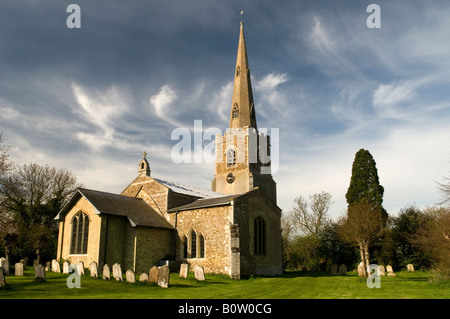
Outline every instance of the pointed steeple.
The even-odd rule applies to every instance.
[[[257,129],[252,90],[249,65],[243,28],[243,24],[241,21],[240,26],[240,32],[237,56],[235,72],[234,84],[232,101],[230,119],[230,128],[242,128],[246,126]]]

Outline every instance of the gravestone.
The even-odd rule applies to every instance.
[[[169,285],[170,271],[169,267],[167,265],[163,265],[159,270],[158,282],[158,286],[165,288],[168,288]]]
[[[54,272],[61,273],[60,265],[58,261],[55,259],[53,259],[51,263],[51,271]]]
[[[63,264],[63,273],[65,274],[69,274],[69,264],[66,260]]]
[[[6,282],[5,275],[3,269],[3,267],[0,267],[0,287],[2,287],[6,286]]]
[[[123,276],[120,264],[116,263],[113,266],[113,277],[114,277],[116,281],[123,281]]]
[[[358,266],[358,273],[361,278],[364,274],[363,262],[360,262]]]
[[[51,262],[49,261],[46,262],[45,271],[51,271]]]
[[[149,270],[149,282],[156,283],[158,283],[159,271],[158,267],[154,266]]]
[[[9,262],[6,258],[2,257],[0,259],[0,267],[4,268],[3,269],[4,275],[9,275],[10,273],[10,267]]]
[[[377,272],[379,276],[385,276],[385,267],[383,265],[379,265],[377,268]]]
[[[341,264],[339,268],[339,275],[347,275],[347,266],[345,264]]]
[[[108,265],[106,263],[103,267],[102,274],[102,278],[105,280],[110,280],[110,269]]]
[[[199,280],[200,281],[204,281],[205,279],[204,272],[204,268],[202,266],[196,265],[194,267],[194,271],[195,279]]]
[[[407,267],[408,272],[414,272],[414,266],[412,264],[408,264]]]
[[[42,279],[44,282],[46,278],[45,269],[43,265],[40,264],[35,267],[35,279]]]
[[[93,260],[90,264],[89,268],[90,272],[90,276],[94,278],[98,278],[98,270],[97,263],[94,261]]]
[[[84,268],[84,262],[80,261],[78,261],[76,265],[77,269],[77,274],[81,276],[81,275],[85,275]]]
[[[141,273],[140,278],[139,276],[139,281],[142,282],[147,282],[149,281],[149,277],[147,273]]]
[[[338,265],[336,264],[332,264],[330,267],[330,274],[332,275],[336,275],[338,271]]]
[[[130,270],[127,270],[126,273],[126,281],[130,283],[135,283],[136,279],[134,271]]]
[[[395,273],[394,273],[391,265],[387,265],[386,267],[386,271],[388,272],[387,276],[391,277],[395,277],[396,276]]]
[[[23,263],[19,263],[21,262],[15,264],[15,275],[18,276],[23,276],[24,274],[24,268]]]
[[[180,271],[179,278],[187,278],[188,274],[188,272],[189,264],[186,263],[182,263],[180,267]]]

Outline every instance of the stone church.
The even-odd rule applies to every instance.
[[[210,191],[153,177],[145,151],[139,163],[137,177],[119,194],[115,194],[81,188],[77,190],[55,218],[59,223],[57,258],[73,262],[82,261],[88,266],[93,260],[101,267],[105,264],[121,263],[123,269],[131,269],[137,272],[148,272],[149,268],[163,260],[173,260],[175,264],[183,262],[191,266],[198,265],[203,266],[206,273],[225,274],[237,279],[252,275],[277,275],[282,273],[281,210],[276,203],[276,184],[270,172],[270,144],[269,137],[258,131],[243,26],[241,22],[230,117],[229,129],[223,134],[217,134],[215,142],[216,162],[215,174]]]

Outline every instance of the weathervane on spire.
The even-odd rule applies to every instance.
[[[241,14],[241,22],[243,20],[243,16],[244,10],[242,10],[240,14]]]

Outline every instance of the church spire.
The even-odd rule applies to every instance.
[[[243,23],[241,20],[240,27],[240,32],[237,56],[235,72],[234,84],[230,120],[230,128],[242,128],[246,126],[257,129],[252,90],[249,66],[243,28]]]

